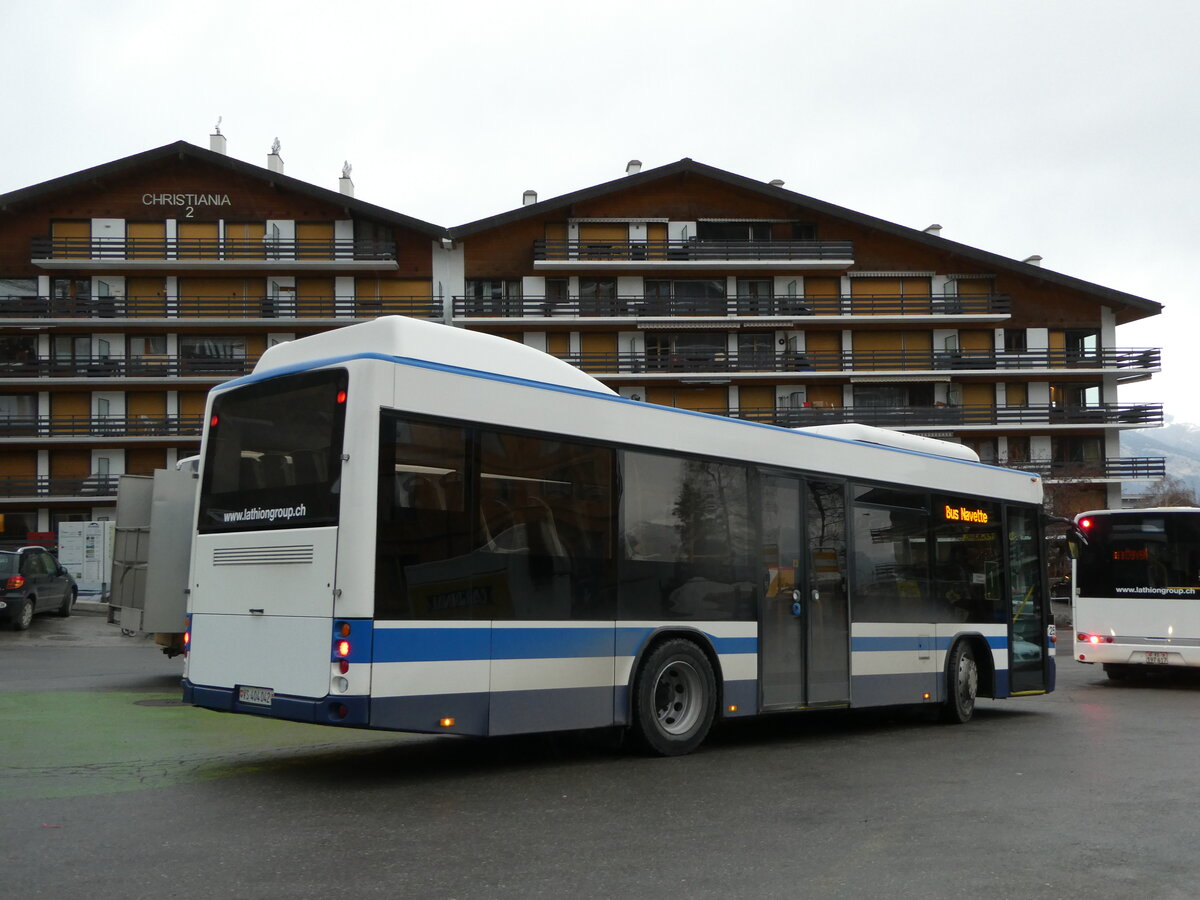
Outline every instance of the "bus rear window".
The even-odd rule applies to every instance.
[[[219,395],[213,404],[202,481],[198,527],[201,533],[291,528],[337,524],[347,381],[346,370],[323,370],[273,378]]]
[[[1124,597],[1134,600],[1147,598],[1200,597],[1200,531],[1194,515],[1163,513],[1147,514],[1123,513],[1109,516],[1096,516],[1088,534],[1087,545],[1082,548],[1077,569],[1080,595],[1092,597]]]

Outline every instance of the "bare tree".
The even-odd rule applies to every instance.
[[[1168,475],[1151,490],[1139,498],[1139,508],[1158,507],[1191,507],[1200,506],[1194,490],[1182,479]]]

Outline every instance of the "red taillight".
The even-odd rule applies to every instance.
[[[340,674],[344,675],[348,673],[349,669],[349,662],[344,659],[339,661],[338,669]]]
[[[218,415],[213,415],[210,420],[210,427],[214,428],[218,425],[219,419]]]
[[[190,646],[190,631],[186,631],[183,635],[183,643],[185,650]]]
[[[6,589],[11,590],[19,589],[25,585],[26,581],[25,577],[21,575],[15,575],[8,578],[6,584]]]
[[[344,390],[337,392],[336,401],[339,405],[345,403],[347,399],[347,392]]]
[[[336,654],[340,657],[348,657],[351,649],[350,642],[346,640],[341,640],[336,643]]]
[[[1087,530],[1091,528],[1094,522],[1089,518],[1085,518],[1079,521],[1080,528]]]

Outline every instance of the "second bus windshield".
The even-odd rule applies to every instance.
[[[1078,588],[1081,596],[1098,597],[1114,596],[1131,598],[1200,597],[1200,513],[1180,513],[1162,512],[1151,514],[1128,514],[1095,516],[1087,533],[1087,543],[1081,550],[1077,568]]]

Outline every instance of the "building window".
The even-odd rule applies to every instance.
[[[38,296],[36,278],[25,278],[0,276],[0,301],[8,301],[34,298]]]
[[[1016,352],[1023,352],[1027,350],[1027,333],[1025,329],[1004,329],[1004,347],[1005,351]]]
[[[723,315],[726,311],[726,284],[724,279],[694,279],[690,280],[645,280],[644,293],[650,311],[658,314],[697,315]]]
[[[1065,340],[1066,362],[1067,366],[1085,364],[1096,365],[1100,347],[1100,337],[1098,329],[1070,329],[1065,332]]]
[[[580,313],[584,315],[612,315],[616,314],[617,294],[617,284],[616,279],[580,278]]]
[[[19,371],[26,366],[31,366],[37,361],[37,340],[35,336],[19,335],[0,335],[0,364],[10,371],[15,370]]]
[[[753,333],[738,333],[738,351],[737,366],[740,371],[759,370],[774,371],[775,355],[775,336],[773,332]]]
[[[772,313],[773,283],[772,279],[758,279],[738,278],[737,283],[737,311],[739,315],[760,315]]]
[[[917,407],[933,407],[934,403],[933,383],[867,383],[853,385],[854,407],[888,408]]]
[[[471,307],[475,312],[503,316],[521,316],[521,282],[513,280],[466,280],[466,294],[468,301],[472,303]]]
[[[1099,407],[1101,386],[1097,384],[1075,383],[1052,384],[1050,390],[1051,406],[1057,409],[1070,409]]]
[[[209,335],[184,335],[179,338],[180,373],[185,375],[208,374],[240,374],[245,371],[246,341],[243,336]]]
[[[762,222],[706,222],[702,221],[697,223],[697,236],[700,241],[761,242],[767,242],[771,240],[771,224]]]

